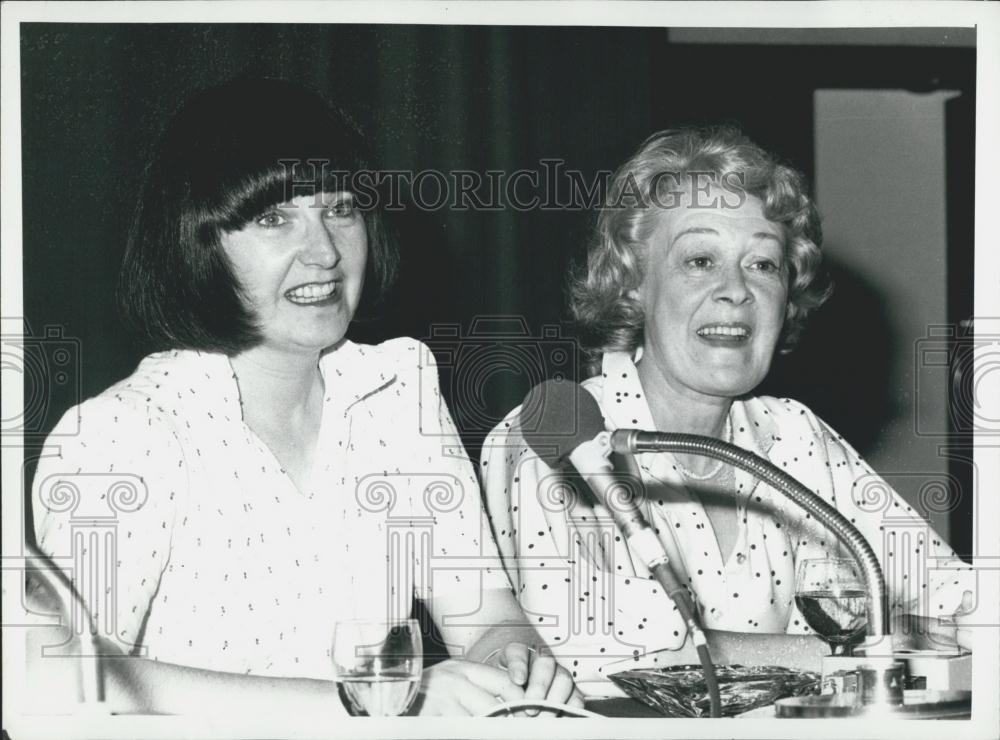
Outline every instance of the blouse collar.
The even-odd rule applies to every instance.
[[[397,377],[397,362],[387,355],[382,346],[360,345],[345,339],[339,344],[324,353],[320,360],[320,368],[325,384],[325,402],[337,406],[345,415],[353,405],[394,382]]]
[[[656,430],[655,424],[640,381],[635,363],[642,357],[641,347],[634,355],[623,351],[607,352],[603,355],[602,370],[604,385],[602,408],[609,429],[626,428],[635,428],[643,430]],[[751,397],[733,401],[730,412],[734,444],[763,456],[767,454],[774,442],[780,440],[775,420],[762,403]]]
[[[198,393],[199,405],[204,411],[235,419],[242,419],[241,398],[236,376],[228,355],[190,350],[172,350],[148,356],[142,363],[142,372],[130,378],[130,386],[173,405],[188,394]],[[321,355],[319,366],[325,382],[325,403],[346,415],[353,405],[395,381],[397,362],[379,346],[360,345],[345,340]]]

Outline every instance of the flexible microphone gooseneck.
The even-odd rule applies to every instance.
[[[548,467],[559,468],[571,464],[610,512],[631,548],[640,558],[673,601],[686,626],[698,653],[710,699],[710,717],[721,717],[721,704],[717,681],[704,634],[699,625],[689,591],[680,583],[669,562],[665,549],[640,510],[631,490],[612,474],[613,467],[609,460],[612,435],[605,430],[603,417],[595,399],[577,384],[563,381],[547,381],[532,389],[524,401],[519,417],[520,431],[529,446]]]
[[[781,493],[800,508],[807,512],[841,541],[860,565],[866,581],[868,622],[866,631],[873,645],[891,632],[887,605],[886,584],[877,556],[866,539],[843,514],[797,480],[765,459],[740,447],[708,437],[688,434],[649,432],[632,429],[618,429],[610,434],[610,447],[619,454],[634,454],[648,452],[665,452],[701,455],[727,463],[748,473]]]

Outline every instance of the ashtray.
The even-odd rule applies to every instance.
[[[678,665],[660,668],[627,670],[608,676],[611,680],[631,697],[652,707],[668,717],[707,717],[710,713],[710,700],[700,665]],[[820,674],[776,666],[717,665],[715,671],[719,686],[722,716],[732,716],[771,704],[782,698],[818,693],[820,685]]]

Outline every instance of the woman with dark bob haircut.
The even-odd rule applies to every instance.
[[[51,557],[87,554],[73,551],[73,513],[115,504],[109,488],[132,491],[126,505],[118,505],[115,562],[93,566],[111,568],[114,587],[97,599],[83,567],[74,577],[96,620],[113,628],[107,649],[130,657],[107,662],[111,708],[185,713],[206,706],[331,712],[340,706],[330,683],[332,626],[346,620],[394,621],[408,617],[413,597],[421,598],[454,657],[425,670],[416,709],[422,714],[481,714],[501,700],[540,699],[582,705],[573,680],[546,650],[512,594],[482,509],[477,480],[439,391],[436,365],[427,346],[406,337],[367,347],[344,338],[361,303],[373,306],[392,281],[398,259],[382,222],[375,179],[361,136],[343,115],[312,93],[277,79],[242,79],[195,95],[172,120],[146,174],[124,260],[120,296],[129,320],[160,350],[146,357],[131,376],[67,412],[55,432],[60,454],[41,460],[33,487],[36,540]],[[425,549],[401,553],[393,543],[425,542]]]
[[[235,354],[257,345],[263,337],[221,244],[222,234],[238,230],[273,204],[283,202],[293,195],[336,192],[351,182],[365,183],[363,175],[372,171],[365,155],[367,146],[357,128],[319,99],[278,81],[244,79],[220,89],[210,89],[193,98],[175,117],[146,173],[144,188],[139,198],[123,264],[119,295],[125,316],[133,327],[147,336],[158,349],[181,348]],[[369,186],[355,204],[365,223],[368,245],[363,304],[374,305],[394,281],[398,260],[395,245],[387,236],[376,192]]]
[[[954,629],[972,603],[971,571],[966,567],[938,580],[928,576],[927,558],[956,559],[952,550],[835,432],[799,402],[751,394],[767,374],[775,350],[792,346],[808,316],[830,293],[820,271],[821,232],[817,211],[801,176],[732,128],[668,130],[655,134],[614,174],[584,266],[570,281],[570,303],[593,376],[582,384],[599,403],[607,427],[698,434],[722,439],[764,456],[838,508],[865,536],[882,559],[895,617],[908,626],[892,635],[897,646],[968,642],[967,631]],[[692,590],[717,663],[782,664],[817,669],[826,645],[813,635],[794,602],[797,565],[807,558],[848,557],[836,537],[769,487],[721,463],[693,455],[641,454],[618,463],[644,484],[641,505],[680,579]],[[643,652],[649,664],[698,663],[680,613],[665,607],[664,595],[605,507],[584,490],[568,496],[565,485],[525,444],[516,426],[517,408],[486,441],[483,467],[487,504],[505,564],[526,612],[561,615],[553,624],[572,622],[565,594],[585,594],[591,628],[568,635],[557,627],[539,630],[578,680],[599,679],[619,669],[606,664],[625,658],[632,668]]]

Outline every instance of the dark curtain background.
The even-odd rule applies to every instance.
[[[671,44],[666,29],[452,27],[424,26],[27,24],[21,27],[25,314],[33,336],[72,352],[68,373],[26,374],[28,450],[25,476],[28,483],[43,436],[68,407],[132,372],[145,349],[123,330],[112,296],[133,202],[149,152],[167,118],[191,92],[247,72],[289,78],[316,88],[347,111],[367,131],[384,167],[396,170],[542,170],[542,159],[559,159],[588,176],[618,166],[651,131],[683,123],[733,122],[811,176],[813,172],[813,93],[819,87],[963,90],[949,114],[948,156],[949,254],[949,315],[952,323],[971,316],[974,48],[820,45]],[[483,433],[521,399],[531,385],[556,372],[581,373],[552,348],[572,347],[563,291],[567,267],[581,256],[595,214],[587,208],[482,211],[408,208],[394,217],[402,249],[401,283],[378,319],[354,326],[353,338],[369,342],[404,334],[431,341],[442,367],[443,388],[472,455],[477,456]],[[777,362],[765,391],[799,398],[865,453],[892,414],[882,369],[892,348],[879,322],[879,299],[832,262],[841,291],[819,314],[800,351]],[[961,553],[971,552],[971,496],[953,516],[951,541]],[[510,347],[532,346],[530,367],[511,359]]]

